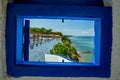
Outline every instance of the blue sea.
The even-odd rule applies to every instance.
[[[94,36],[73,36],[68,38],[72,39],[71,40],[72,44],[76,49],[76,50],[81,52],[83,54],[81,54],[83,58],[86,62],[92,62],[94,57]]]

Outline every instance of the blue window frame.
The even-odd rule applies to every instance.
[[[100,58],[99,59],[100,55],[100,44],[101,28],[101,18],[89,18],[73,17],[62,17],[46,16],[42,17],[41,15],[41,17],[37,16],[17,16],[17,25],[16,25],[17,27],[16,32],[17,30],[16,37],[16,41],[17,39],[16,45],[17,49],[16,47],[16,64],[27,65],[48,65],[48,64],[52,66],[56,65],[59,66],[99,66]],[[78,63],[72,63],[74,64],[66,63],[61,63],[57,62],[59,63],[51,62],[52,63],[48,62],[34,62],[28,61],[29,55],[29,33],[30,21],[28,20],[24,20],[27,19],[36,19],[34,18],[38,19],[42,19],[42,18],[46,19],[50,18],[48,19],[57,19],[59,18],[64,19],[62,18],[66,19],[70,19],[83,20],[90,20],[94,21],[95,35],[95,49],[94,58],[92,62]],[[24,36],[25,40],[24,45],[23,44],[23,32],[26,31]],[[25,55],[23,52],[23,46],[26,49],[24,49],[25,51]],[[23,22],[25,22],[25,24],[24,24]],[[23,26],[25,25],[25,27]]]
[[[111,56],[112,36],[112,25],[111,8],[109,7],[89,7],[69,6],[65,6],[45,5],[28,5],[18,4],[20,5],[13,4],[9,4],[8,7],[7,12],[7,16],[6,35],[6,51],[7,71],[8,75],[15,76],[13,77],[24,76],[43,76],[62,77],[110,77],[110,68]],[[24,60],[23,59],[23,47],[27,48],[25,52],[28,54],[27,50],[28,46],[24,46],[23,43],[23,34],[24,28],[23,24],[24,18],[36,18],[34,17],[39,18],[39,17],[46,18],[71,18],[93,20],[95,21],[95,56],[94,61],[91,63],[52,63],[36,62],[31,62]],[[26,20],[25,23],[26,23],[25,28],[29,28],[29,20]],[[26,33],[25,37],[27,35]]]

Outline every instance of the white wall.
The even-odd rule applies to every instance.
[[[51,77],[29,77],[25,76],[27,77],[15,78],[9,77],[6,75],[5,60],[5,39],[4,35],[5,31],[5,24],[4,26],[5,20],[5,12],[6,0],[0,0],[0,79],[5,80],[3,79],[8,80],[120,80],[120,60],[119,62],[120,58],[120,0],[104,0],[105,5],[107,6],[112,5],[113,11],[113,39],[112,54],[112,61],[111,65],[112,65],[111,69],[112,73],[111,71],[111,77],[110,79],[102,78],[86,78],[88,77],[82,78],[69,78],[71,77],[66,78],[62,77],[62,78],[53,77],[55,78]]]

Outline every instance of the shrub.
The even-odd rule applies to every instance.
[[[57,54],[57,55],[69,57],[71,59],[77,62],[79,61],[77,56],[77,52],[75,48],[74,47],[70,45],[71,46],[67,46],[64,44],[59,42],[59,43],[56,44],[50,51],[51,54]]]
[[[68,54],[68,48],[63,44],[59,42],[60,43],[58,43],[52,48],[50,52],[52,53],[50,54],[57,54],[63,56],[67,56]]]

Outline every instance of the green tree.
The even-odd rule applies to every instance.
[[[51,54],[55,54],[68,57],[73,60],[77,62],[79,61],[77,56],[77,52],[75,48],[76,47],[71,46],[67,46],[63,43],[60,43],[60,42],[56,44],[50,51]]]
[[[51,54],[57,54],[63,56],[67,56],[68,54],[68,48],[63,44],[59,42],[51,49],[50,53],[51,51]]]
[[[62,37],[62,41],[63,43],[67,41],[68,42],[71,44],[71,41],[68,36],[63,35]]]
[[[60,32],[54,32],[55,35],[63,36],[64,35]]]
[[[49,34],[52,34],[52,29],[49,29],[47,30]]]
[[[69,49],[69,55],[68,56],[72,59],[78,62],[79,60],[77,55],[77,51],[74,46],[71,46],[67,49]]]
[[[34,34],[33,35],[33,39],[35,40],[37,31],[38,30],[34,27],[30,27],[30,33]]]

